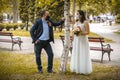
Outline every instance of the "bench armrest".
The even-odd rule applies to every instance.
[[[21,38],[20,37],[16,37],[11,39],[13,39],[13,41],[21,41]]]
[[[103,45],[103,47],[106,47],[111,49],[111,48],[110,44],[105,44],[107,45]]]

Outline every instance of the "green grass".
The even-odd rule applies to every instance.
[[[25,30],[14,30],[16,31],[12,30],[7,32],[12,32],[14,34],[12,35],[19,36],[24,36],[29,37],[30,36],[30,32]],[[54,35],[55,39],[59,39],[59,35],[64,35],[64,30],[61,31],[63,32],[59,32],[57,29],[55,32],[54,30]],[[101,36],[95,33],[91,32],[90,32],[89,36],[95,37],[99,37]],[[113,42],[111,39],[105,38],[105,42]],[[72,35],[72,31],[71,30],[70,35]]]
[[[120,34],[120,30],[116,31],[114,33]]]
[[[14,36],[24,36],[29,37],[30,36],[30,32],[23,29],[24,30],[17,30],[5,31],[8,32],[12,32]]]
[[[109,66],[101,64],[95,63],[93,65],[93,72],[91,74],[87,75],[83,75],[72,73],[70,72],[69,67],[69,63],[68,66],[68,71],[65,73],[60,74],[59,71],[60,59],[56,58],[54,60],[54,65],[53,70],[57,73],[51,74],[50,74],[46,72],[47,64],[47,60],[46,55],[42,54],[42,59],[43,69],[44,73],[42,74],[38,74],[37,71],[35,60],[35,55],[33,54],[19,54],[11,52],[4,52],[0,51],[1,52],[0,55],[0,80],[120,80],[120,67],[113,66]]]

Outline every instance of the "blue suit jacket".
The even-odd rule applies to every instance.
[[[42,19],[40,19],[36,21],[30,30],[30,34],[32,38],[33,41],[31,42],[33,43],[42,35],[43,31],[43,26]],[[51,22],[51,26],[49,26],[49,34],[50,38],[49,41],[53,41],[54,42],[53,28],[53,26],[58,26],[64,23],[64,21],[56,22],[54,22],[50,20],[48,21]]]

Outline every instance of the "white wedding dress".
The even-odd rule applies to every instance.
[[[71,58],[70,67],[71,72],[73,72],[83,74],[90,74],[92,71],[92,65],[90,55],[89,49],[90,51],[89,47],[88,38],[87,34],[86,36],[79,36],[79,37],[75,35],[74,34],[73,47]],[[74,26],[75,27],[80,26],[80,27],[83,33],[85,30],[84,23],[81,24],[80,22],[76,22]]]

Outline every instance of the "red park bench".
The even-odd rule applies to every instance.
[[[13,46],[16,44],[18,44],[21,51],[21,43],[23,43],[23,42],[20,37],[18,37],[14,38],[12,33],[8,32],[4,32],[0,31],[0,36],[9,36],[7,37],[3,38],[5,37],[1,38],[0,37],[0,42],[12,43],[12,47],[11,50],[13,50]],[[9,38],[8,39],[8,37],[9,37]],[[7,46],[7,45],[6,44],[6,46]]]
[[[107,45],[103,44],[105,41],[104,42],[104,38],[100,37],[88,37],[89,42],[99,42],[101,46],[97,46],[97,47],[90,46],[90,50],[99,51],[101,51],[102,52],[101,63],[103,62],[103,57],[104,53],[108,53],[109,62],[110,60],[111,62],[110,54],[112,50],[113,52],[113,50],[110,45],[111,44],[105,44]],[[62,41],[64,47],[64,43],[65,37],[62,35],[59,36]],[[73,38],[74,37],[70,36],[70,41],[72,45]],[[72,46],[70,46],[70,51],[72,54]]]

